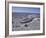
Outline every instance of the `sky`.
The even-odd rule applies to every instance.
[[[12,7],[12,13],[40,13],[40,8],[30,7]]]

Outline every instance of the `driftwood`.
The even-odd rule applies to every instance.
[[[25,18],[27,19],[22,19],[24,20],[19,23],[26,23],[33,22],[31,21],[35,18]]]

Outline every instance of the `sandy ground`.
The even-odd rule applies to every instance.
[[[26,15],[22,14],[21,15],[19,14],[13,14],[12,17],[12,30],[15,31],[20,31],[33,30],[40,30],[40,15],[34,14],[24,14]],[[33,19],[32,20],[32,18],[33,18]]]

